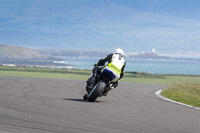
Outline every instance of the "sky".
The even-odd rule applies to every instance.
[[[35,48],[54,49],[58,50],[65,49],[74,49],[112,51],[117,47],[122,47],[126,53],[139,53],[145,51],[150,51],[154,48],[158,53],[188,55],[200,55],[200,0],[0,0],[0,44],[7,44]]]

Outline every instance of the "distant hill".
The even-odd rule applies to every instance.
[[[35,50],[38,52],[42,54],[43,54],[56,57],[62,56],[71,57],[88,57],[92,58],[96,57],[98,58],[102,58],[111,53],[113,52],[104,51],[92,50]],[[145,59],[170,59],[170,58],[166,56],[162,56],[158,54],[155,52],[149,51],[151,52],[147,52],[136,54],[131,54],[129,53],[125,54],[125,57],[128,58]]]
[[[7,59],[33,59],[37,58],[38,59],[42,58],[46,58],[49,56],[44,55],[30,49],[18,46],[14,46],[6,44],[0,44],[0,58]]]
[[[140,53],[138,54],[127,54],[126,57],[128,58],[143,59],[166,59],[167,60],[172,58],[165,56],[163,56],[158,54],[153,50],[154,51]]]
[[[94,58],[94,57],[98,58],[102,58],[112,52],[107,51],[89,50],[51,50],[39,49],[41,50],[35,49],[31,49],[18,46],[14,46],[6,44],[0,44],[0,59],[3,59],[10,60],[8,59],[21,60],[25,59],[39,60],[47,61],[52,60],[62,60],[62,57],[81,57]],[[152,49],[152,51],[140,53],[139,54],[127,53],[125,55],[126,58],[142,59],[146,59],[165,60],[191,60],[200,61],[200,59],[179,58],[171,58],[166,56],[160,55],[157,53],[156,53],[155,49]]]

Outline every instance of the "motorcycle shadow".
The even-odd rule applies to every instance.
[[[69,101],[82,102],[88,102],[88,101],[83,99],[79,99],[67,98],[62,99],[65,100]],[[102,101],[100,101],[95,101],[95,103],[98,103]]]

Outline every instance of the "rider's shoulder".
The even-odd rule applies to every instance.
[[[114,54],[111,53],[106,56],[108,57],[112,57]]]

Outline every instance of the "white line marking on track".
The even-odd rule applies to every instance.
[[[175,101],[169,99],[161,95],[161,92],[164,90],[157,90],[159,91],[155,92],[155,96],[156,95],[161,98],[170,102],[174,103],[188,107],[193,108],[199,110],[200,110],[200,108],[193,106],[182,103]]]

